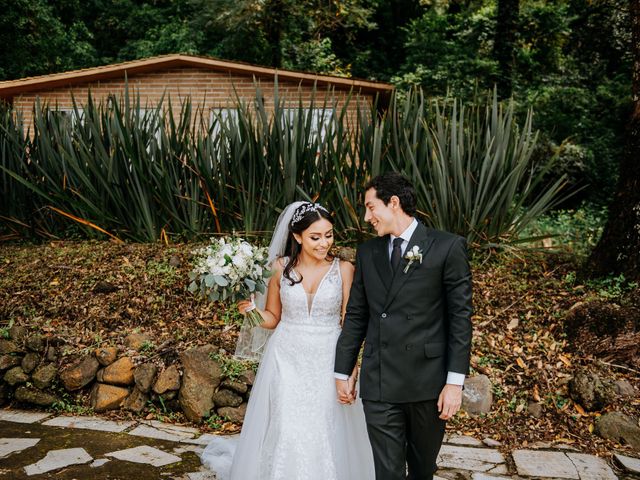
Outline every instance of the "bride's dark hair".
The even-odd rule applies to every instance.
[[[293,285],[302,281],[302,276],[296,280],[291,277],[291,272],[298,263],[300,254],[302,250],[301,245],[295,240],[294,233],[300,235],[315,222],[321,219],[326,219],[333,225],[334,223],[330,212],[318,204],[306,203],[299,206],[295,211],[289,226],[289,232],[285,249],[285,254],[289,259],[283,270],[283,276]]]

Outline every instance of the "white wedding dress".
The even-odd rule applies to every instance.
[[[292,284],[283,277],[280,286],[282,308],[281,319],[265,350],[250,397],[242,431],[238,440],[220,437],[211,442],[202,454],[203,463],[216,473],[217,478],[223,480],[371,480],[375,478],[372,453],[367,433],[361,400],[351,405],[340,405],[337,400],[334,376],[335,347],[339,335],[342,298],[342,281],[339,265],[339,260],[335,259],[312,298],[306,293],[301,283]]]

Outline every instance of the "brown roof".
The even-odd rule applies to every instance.
[[[206,57],[175,54],[171,54],[138,60],[65,72],[0,82],[0,98],[9,98],[30,91],[62,87],[94,81],[122,77],[125,73],[129,76],[140,73],[180,67],[196,67],[237,74],[242,74],[254,76],[258,78],[272,78],[277,74],[279,79],[290,80],[305,84],[314,83],[321,85],[330,85],[340,89],[351,89],[358,90],[364,93],[373,93],[388,94],[393,90],[393,86],[387,83],[294,71],[277,69],[239,62],[235,62]]]

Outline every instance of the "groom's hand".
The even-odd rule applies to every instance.
[[[443,420],[448,420],[456,414],[460,408],[462,399],[462,386],[450,384],[446,384],[440,394],[437,403],[439,414],[440,412],[439,418]]]
[[[335,379],[337,392],[338,400],[341,404],[348,404],[352,403],[354,399],[352,393],[352,387],[349,380],[345,380]]]

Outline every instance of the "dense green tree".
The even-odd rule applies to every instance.
[[[0,56],[0,79],[11,79],[53,72],[95,64],[95,50],[91,43],[91,35],[85,24],[75,16],[75,12],[82,9],[80,0],[66,0],[58,2],[43,0],[0,0]]]
[[[589,265],[595,275],[622,274],[629,280],[640,280],[640,0],[629,0],[631,29],[632,35],[630,46],[633,61],[632,78],[632,94],[633,106],[628,124],[626,149],[621,161],[620,177],[615,195],[609,209],[609,217],[600,241],[592,253]]]
[[[519,0],[497,0],[496,26],[495,30],[494,49],[494,57],[498,64],[498,70],[499,74],[496,81],[499,95],[503,97],[510,97],[512,93],[513,83],[513,74],[514,54],[516,46],[516,37],[518,28]]]

